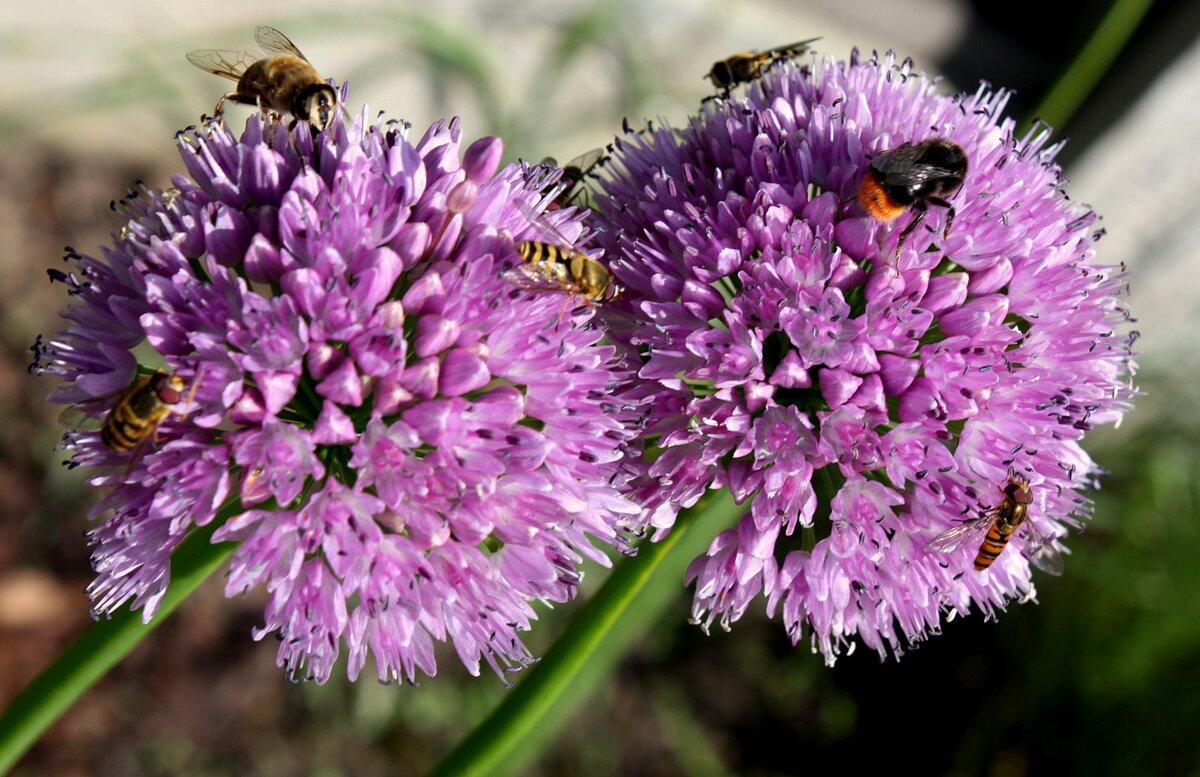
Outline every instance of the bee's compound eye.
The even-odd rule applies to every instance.
[[[323,89],[307,97],[304,108],[307,119],[319,131],[326,129],[332,119],[333,113],[336,103],[336,97],[331,89]]]
[[[181,377],[177,375],[169,375],[159,372],[151,380],[151,387],[160,401],[166,404],[176,404],[181,400],[186,385]]]

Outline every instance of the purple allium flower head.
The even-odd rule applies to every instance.
[[[513,241],[529,235],[540,186],[519,165],[500,168],[501,142],[487,137],[461,152],[459,123],[435,124],[414,144],[405,125],[370,123],[363,114],[349,126],[337,123],[318,135],[254,117],[240,138],[215,125],[179,135],[179,149],[191,178],[177,177],[169,194],[143,189],[120,204],[129,220],[98,259],[69,250],[70,271],[51,270],[51,278],[69,284],[68,328],[38,350],[38,368],[64,377],[53,398],[102,418],[133,380],[139,364],[181,375],[191,396],[174,406],[155,436],[132,451],[110,451],[93,430],[68,434],[73,464],[99,468],[92,484],[110,489],[93,511],[96,579],[89,590],[99,615],[130,601],[151,619],[169,582],[169,555],[189,531],[229,511],[214,540],[239,542],[226,579],[229,596],[265,584],[269,599],[258,638],[273,632],[280,640],[278,658],[292,676],[326,680],[344,643],[352,678],[372,659],[380,680],[413,680],[417,671],[434,674],[434,642],[449,640],[473,674],[485,660],[497,673],[531,658],[518,635],[535,616],[532,600],[565,601],[575,594],[582,557],[608,563],[595,541],[624,550],[641,512],[622,495],[621,459],[632,434],[631,405],[611,402],[609,392],[629,376],[583,306],[567,314],[562,295],[517,290],[503,275],[518,260]],[[550,216],[565,233],[580,233],[580,217],[565,211]]]
[[[926,78],[890,56],[863,61],[855,53],[848,64],[827,59],[811,68],[778,63],[741,98],[714,102],[683,130],[624,135],[600,200],[603,245],[625,293],[613,315],[613,339],[641,360],[640,383],[627,390],[650,403],[649,429],[661,450],[633,485],[661,533],[709,487],[726,486],[751,508],[736,527],[721,533],[687,573],[696,586],[693,615],[703,625],[736,621],[759,594],[797,642],[806,634],[830,663],[855,635],[883,656],[938,631],[943,613],[975,605],[987,613],[1033,591],[1021,534],[985,573],[971,568],[978,545],[950,554],[926,550],[931,537],[999,505],[1010,468],[1029,479],[1034,496],[1029,519],[1043,535],[1059,538],[1086,518],[1090,504],[1082,494],[1098,471],[1079,443],[1093,425],[1117,422],[1129,407],[1132,335],[1121,334],[1123,272],[1094,263],[1097,215],[1066,198],[1045,130],[1016,138],[1013,121],[1001,116],[1008,95],[982,88],[974,94],[940,97]],[[919,228],[899,240],[915,211],[888,223],[871,218],[856,197],[859,185],[875,154],[937,137],[961,145],[970,161],[964,184],[949,198],[958,213],[950,228],[947,209],[931,204]]]

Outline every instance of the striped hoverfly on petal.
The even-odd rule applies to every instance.
[[[618,296],[620,289],[605,264],[583,252],[551,222],[527,208],[521,207],[532,226],[542,235],[538,238],[514,241],[516,251],[522,262],[516,266],[503,272],[502,276],[518,288],[531,291],[564,293],[581,297],[589,306],[613,301]]]
[[[751,83],[759,78],[766,69],[774,63],[797,58],[810,50],[809,44],[821,39],[817,37],[777,47],[764,51],[746,51],[737,53],[715,63],[705,76],[726,96],[738,85]]]
[[[184,393],[187,388],[184,379],[176,374],[159,371],[151,375],[140,375],[118,396],[117,400],[105,417],[101,429],[101,440],[106,447],[115,452],[122,453],[135,449],[154,436],[160,424],[170,415],[176,413],[174,407],[184,400]],[[197,384],[193,385],[187,399],[189,403],[194,395]]]
[[[925,547],[926,551],[950,554],[964,547],[979,547],[973,563],[977,571],[986,570],[1005,549],[1014,535],[1023,527],[1021,552],[1033,566],[1049,574],[1057,576],[1062,574],[1064,566],[1061,554],[1055,546],[1055,537],[1042,535],[1028,516],[1028,509],[1034,498],[1027,479],[1015,472],[1010,472],[1009,479],[1002,489],[1004,496],[1000,503],[978,517],[948,529],[930,540]]]

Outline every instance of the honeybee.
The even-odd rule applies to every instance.
[[[129,387],[124,390],[105,418],[101,430],[101,439],[104,445],[114,452],[122,453],[131,450],[153,436],[161,422],[173,412],[173,407],[182,400],[186,385],[183,378],[175,374],[160,371],[152,375],[139,375]]]
[[[767,66],[780,61],[797,58],[809,50],[809,45],[821,38],[814,38],[781,46],[761,52],[747,51],[735,54],[713,64],[712,69],[704,76],[726,95],[737,85],[752,82],[760,77]]]
[[[946,138],[933,138],[915,145],[906,143],[894,149],[880,153],[872,159],[859,188],[858,197],[864,208],[872,217],[889,223],[911,208],[918,214],[899,236],[898,245],[902,245],[905,239],[922,220],[929,204],[948,209],[943,235],[948,235],[955,216],[955,208],[947,201],[963,184],[968,168],[968,159],[964,149]]]
[[[250,52],[199,50],[188,53],[187,58],[195,67],[238,82],[236,89],[219,100],[214,110],[214,114],[221,117],[225,100],[272,110],[280,114],[291,113],[296,120],[309,122],[316,131],[324,130],[329,124],[337,107],[337,95],[333,87],[326,83],[297,47],[282,33],[270,26],[258,26],[254,37],[263,51],[273,55],[262,58]]]
[[[554,199],[550,206],[551,209],[563,208],[574,203],[583,194],[583,205],[587,205],[586,197],[587,189],[583,185],[583,179],[605,159],[605,153],[603,149],[593,149],[567,162],[562,168],[558,183],[565,184],[564,188]],[[557,167],[556,160],[548,157],[541,162],[543,166],[551,168]]]
[[[1003,488],[1004,497],[998,505],[977,518],[953,527],[933,538],[926,546],[928,552],[952,553],[963,547],[980,543],[973,567],[979,571],[986,570],[997,558],[1020,527],[1025,525],[1025,542],[1021,551],[1031,564],[1049,574],[1057,576],[1062,574],[1064,567],[1062,556],[1054,546],[1054,538],[1041,535],[1028,519],[1028,509],[1033,499],[1028,480],[1014,471]]]

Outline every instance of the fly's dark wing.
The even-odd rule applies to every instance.
[[[605,153],[603,148],[597,148],[584,153],[570,160],[564,165],[564,169],[571,169],[578,172],[578,176],[581,178],[599,164]]]
[[[896,186],[914,186],[943,174],[941,167],[919,162],[924,152],[920,147],[905,145],[893,150],[881,153],[872,160],[871,165],[885,185]]]
[[[809,48],[809,44],[821,39],[820,37],[815,37],[810,39],[773,48],[766,53],[774,56],[793,57],[797,57],[806,52]]]

